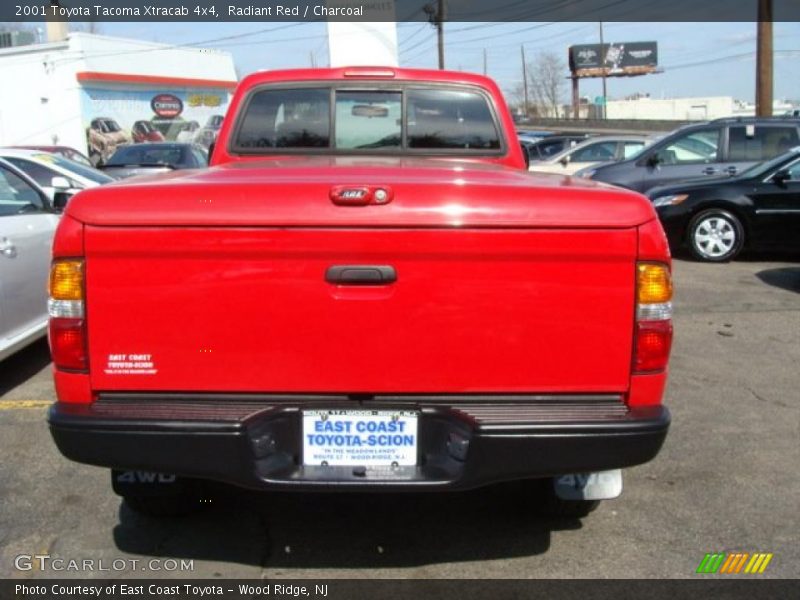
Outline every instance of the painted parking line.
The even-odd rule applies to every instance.
[[[39,409],[48,407],[53,404],[53,401],[47,400],[0,400],[0,411],[7,410]]]

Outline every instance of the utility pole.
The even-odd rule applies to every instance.
[[[606,68],[606,53],[604,50],[604,44],[603,23],[601,20],[599,23],[600,47],[601,54],[602,92],[603,99],[602,112],[602,117],[605,121],[607,117],[607,91]]]
[[[521,45],[522,72],[523,78],[524,102],[524,109],[525,117],[529,117],[528,85],[528,82],[526,60],[525,57],[524,45]]]
[[[579,84],[579,79],[574,73],[571,77],[572,87],[572,97],[573,115],[573,119],[578,120],[580,117],[580,107]]]
[[[487,52],[485,48],[483,50],[483,75],[486,76],[487,74]]]
[[[439,69],[442,70],[445,68],[444,48],[444,33],[443,26],[445,18],[445,0],[438,0],[437,21],[438,54]]]
[[[757,50],[756,81],[756,116],[763,117],[772,117],[773,105],[773,21],[772,0],[758,0]]]
[[[432,2],[425,5],[423,9],[428,16],[429,22],[437,29],[438,49],[438,68],[441,70],[445,68],[444,51],[444,35],[443,24],[446,17],[445,4],[445,0],[436,0],[436,8]]]

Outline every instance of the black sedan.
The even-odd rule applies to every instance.
[[[208,157],[204,148],[196,144],[164,142],[125,145],[120,146],[101,168],[107,174],[118,179],[147,174],[151,174],[179,169],[186,169],[203,168],[207,166]]]
[[[686,246],[696,258],[707,261],[720,262],[732,259],[744,248],[756,249],[789,250],[800,249],[800,146],[767,162],[754,166],[737,176],[691,181],[680,184],[653,188],[646,193],[653,203],[673,248]]]

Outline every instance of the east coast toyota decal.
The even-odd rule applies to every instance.
[[[151,99],[151,106],[153,111],[158,117],[173,118],[179,116],[183,111],[183,103],[181,99],[172,94],[158,94]]]

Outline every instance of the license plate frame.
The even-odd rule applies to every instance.
[[[419,463],[419,412],[411,410],[371,409],[308,409],[301,412],[302,464],[307,467],[364,467],[368,468],[405,467],[416,467]]]

